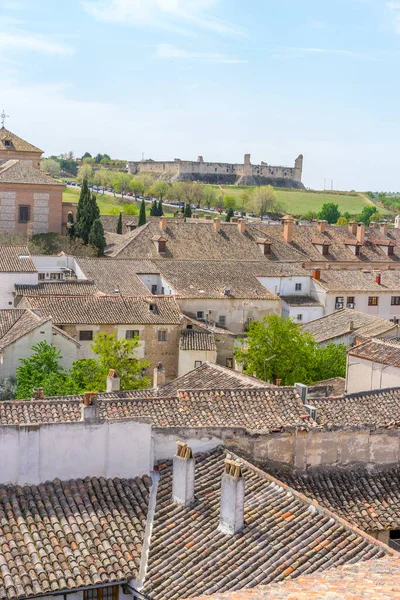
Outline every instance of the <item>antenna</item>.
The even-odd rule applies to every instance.
[[[6,115],[4,109],[3,109],[2,113],[0,115],[2,127],[3,129],[5,124],[5,119],[9,117],[9,115]]]

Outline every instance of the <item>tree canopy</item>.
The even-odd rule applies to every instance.
[[[140,207],[140,211],[139,215],[138,224],[139,227],[145,224],[146,222],[146,208],[144,199],[142,199]]]
[[[324,204],[318,214],[318,219],[328,221],[329,224],[336,224],[340,216],[339,206],[333,202],[329,202]]]

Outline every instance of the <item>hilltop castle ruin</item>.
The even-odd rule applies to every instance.
[[[252,165],[250,161],[250,154],[244,154],[244,164],[236,163],[227,163],[205,162],[202,156],[198,157],[197,161],[186,161],[176,158],[172,161],[161,161],[145,160],[133,162],[129,162],[129,173],[134,174],[152,174],[156,179],[169,181],[196,180],[206,183],[220,184],[255,185],[272,185],[276,187],[288,187],[303,188],[302,179],[303,155],[299,155],[295,161],[294,167],[272,166],[262,161],[260,165]]]

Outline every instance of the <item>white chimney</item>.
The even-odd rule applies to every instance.
[[[155,389],[161,386],[165,385],[165,370],[162,364],[163,363],[158,363],[157,367],[154,368],[153,373],[153,388]]]
[[[172,489],[173,501],[178,504],[185,506],[187,506],[193,502],[194,498],[195,476],[195,461],[192,455],[192,450],[185,443],[177,441],[177,451],[173,459],[173,476]]]
[[[245,482],[241,472],[241,465],[239,462],[232,460],[228,457],[225,461],[225,470],[222,476],[221,487],[220,514],[220,521],[218,530],[232,535],[238,532],[244,526],[244,508]]]
[[[114,369],[110,369],[106,380],[106,391],[107,393],[120,391],[120,378],[119,378],[117,373]]]

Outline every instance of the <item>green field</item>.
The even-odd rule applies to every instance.
[[[284,208],[284,211],[295,216],[299,216],[310,211],[318,212],[324,203],[333,202],[339,205],[339,209],[342,213],[346,211],[353,215],[360,213],[365,205],[375,205],[365,194],[354,192],[318,192],[305,190],[289,189],[276,189],[277,198]],[[123,204],[128,203],[134,206],[138,210],[133,214],[138,214],[139,202],[135,202],[131,197],[126,197],[123,202],[118,198],[108,195],[97,194],[97,199],[101,214],[106,215],[118,214],[123,209]],[[232,186],[214,186],[218,194],[235,196],[238,200],[238,206],[240,206],[240,196],[243,192],[251,190],[251,188]],[[79,193],[79,189],[65,188],[63,196],[63,201],[68,202],[77,202]],[[391,212],[378,205],[377,206],[380,213],[389,213]],[[164,207],[165,216],[173,216],[173,212],[166,212]],[[148,214],[150,210],[150,204],[146,204]]]

